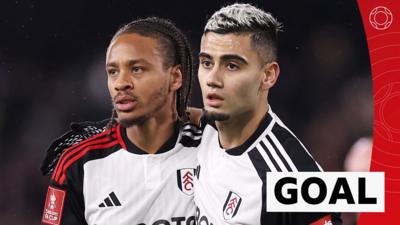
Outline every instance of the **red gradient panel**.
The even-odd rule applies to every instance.
[[[373,150],[370,171],[385,171],[385,213],[361,213],[358,223],[358,225],[369,225],[388,224],[393,225],[400,224],[400,1],[396,0],[358,0],[358,4],[361,15],[368,44],[373,84],[374,112],[374,123]]]

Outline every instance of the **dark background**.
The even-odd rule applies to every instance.
[[[72,0],[68,1],[17,1],[1,1],[0,8],[0,224],[38,224],[42,213],[48,177],[41,176],[39,168],[46,149],[50,142],[68,129],[69,123],[73,121],[98,120],[110,117],[111,105],[107,90],[104,63],[105,51],[112,35],[121,25],[139,17],[158,16],[173,20],[188,36],[197,56],[202,30],[208,17],[228,1],[141,1],[133,0],[117,1],[113,0],[85,1]],[[290,1],[266,0],[251,2],[271,13],[284,24],[285,32],[280,35],[279,59],[281,74],[277,84],[270,93],[270,104],[287,126],[292,129],[325,169],[335,171],[343,169],[343,161],[351,145],[361,136],[372,136],[372,86],[368,53],[360,15],[355,1],[345,0],[340,1],[324,0]],[[201,97],[196,78],[196,86],[192,96],[192,105],[201,107]]]

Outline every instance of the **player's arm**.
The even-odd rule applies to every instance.
[[[208,123],[209,124],[214,127],[215,127],[215,121],[208,121],[206,117],[204,116],[204,112],[202,109],[198,108],[189,107],[187,110],[187,115],[188,113],[190,123],[194,124],[199,127],[202,131]]]
[[[55,168],[61,155],[64,151],[70,147],[83,141],[95,135],[104,131],[106,126],[110,120],[106,119],[101,121],[93,122],[90,121],[77,123],[71,123],[69,132],[68,131],[60,137],[53,141],[48,148],[44,159],[41,166],[41,171],[43,175],[52,175]]]
[[[198,108],[190,107],[188,107],[186,113],[187,111],[187,114],[191,123],[196,124],[198,126],[200,126],[202,115],[203,114],[202,109]]]
[[[42,224],[60,224],[64,225],[87,224],[84,217],[85,208],[82,190],[83,172],[83,168],[76,164],[67,169],[68,159],[66,155],[83,141],[99,133],[103,132],[104,128],[108,121],[108,120],[97,122],[91,122],[75,123],[71,124],[71,130],[53,142],[48,149],[45,159],[42,164],[42,173],[45,175],[52,175],[47,192],[42,219]]]
[[[47,191],[45,203],[42,217],[41,224],[64,225],[85,225],[87,224],[84,217],[84,204],[82,200],[83,197],[77,196],[77,192],[72,189],[66,185],[57,185],[51,181]]]

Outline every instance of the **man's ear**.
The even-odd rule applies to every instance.
[[[280,73],[280,68],[278,63],[274,61],[275,62],[268,63],[263,66],[263,76],[261,82],[260,89],[266,91],[264,90],[268,91],[276,82]]]
[[[182,85],[183,76],[181,70],[181,65],[176,65],[172,67],[170,73],[170,84],[169,82],[170,91],[177,91]]]

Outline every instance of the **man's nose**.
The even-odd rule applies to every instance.
[[[207,76],[207,78],[206,82],[207,86],[214,88],[222,88],[223,86],[223,75],[219,68],[219,66],[215,66],[212,70],[210,70]]]
[[[131,77],[128,73],[121,71],[121,72],[117,79],[115,83],[115,90],[119,91],[123,90],[132,89],[133,87],[133,83]]]

